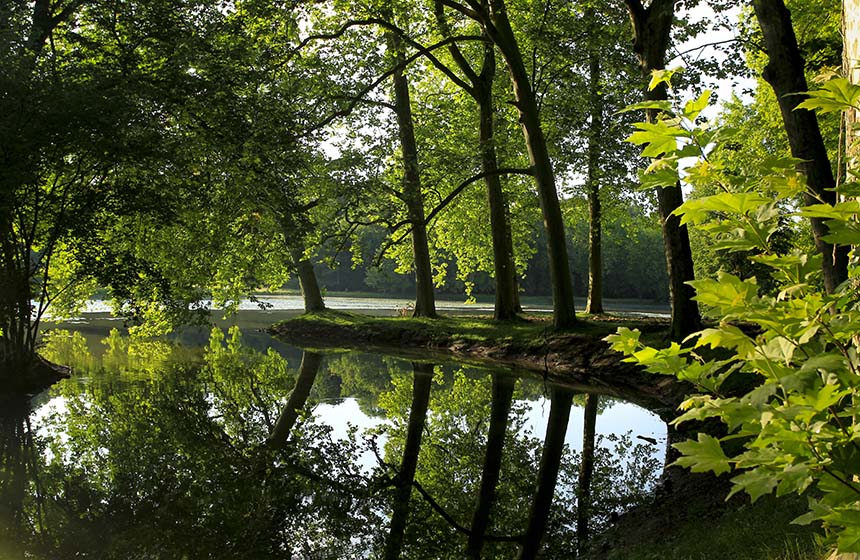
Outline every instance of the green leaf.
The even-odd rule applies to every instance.
[[[699,115],[708,105],[712,93],[710,90],[706,90],[696,99],[687,101],[683,110],[683,116],[691,121],[696,119]]]
[[[717,279],[706,279],[688,282],[697,292],[695,299],[701,303],[718,309],[722,315],[727,316],[746,311],[749,305],[757,301],[758,286],[755,278],[742,280],[735,276],[724,272],[719,272]]]
[[[679,175],[677,163],[673,158],[661,158],[653,161],[644,172],[640,173],[640,186],[644,189],[652,189],[658,187],[672,187],[676,186],[679,180]]]
[[[649,91],[653,90],[661,84],[665,84],[667,87],[671,87],[671,80],[676,73],[680,73],[683,69],[679,67],[676,67],[671,69],[662,69],[652,70],[651,75],[651,79],[648,86]]]
[[[860,86],[853,84],[845,78],[837,77],[826,82],[820,89],[806,92],[809,97],[799,104],[795,109],[815,110],[822,113],[836,112],[857,107],[860,102]]]
[[[778,484],[777,478],[773,475],[762,469],[754,469],[745,472],[738,476],[732,478],[733,487],[726,499],[728,499],[739,491],[745,491],[750,496],[753,503],[760,497],[771,493]]]
[[[700,334],[694,347],[699,347],[708,345],[714,348],[728,348],[735,349],[739,357],[744,357],[755,348],[755,342],[738,328],[732,325],[725,324],[715,328],[704,329]]]
[[[672,113],[672,106],[670,101],[664,100],[651,100],[630,104],[616,113],[623,113],[641,110],[655,109],[671,115]]]
[[[721,448],[719,440],[705,433],[698,433],[698,441],[689,440],[672,445],[683,454],[674,464],[681,466],[690,467],[692,472],[706,472],[710,471],[719,474],[732,470],[728,458]]]
[[[629,355],[633,354],[641,345],[639,341],[641,333],[638,329],[632,330],[626,327],[619,327],[615,334],[608,335],[603,340],[610,344],[611,349]]]
[[[663,119],[655,123],[636,123],[635,126],[638,130],[629,136],[627,141],[639,145],[644,145],[642,153],[642,157],[654,158],[662,156],[664,154],[670,154],[678,149],[678,143],[679,139],[687,136],[687,132],[677,127],[671,126]]]
[[[777,487],[776,495],[779,497],[791,493],[802,493],[814,482],[809,468],[805,463],[786,465],[781,475],[781,479]]]

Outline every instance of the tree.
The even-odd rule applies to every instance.
[[[670,300],[672,308],[672,340],[681,340],[702,326],[698,306],[693,298],[694,292],[689,282],[695,278],[688,230],[673,213],[683,202],[683,195],[679,184],[657,186],[658,205],[662,223],[665,254],[669,279]],[[634,34],[634,48],[644,72],[649,76],[651,72],[664,69],[674,15],[674,0],[652,0],[646,9],[641,0],[625,0],[629,12]],[[664,101],[667,97],[665,86],[647,89],[645,96],[646,101]],[[648,109],[648,119],[654,121],[657,116],[657,109]]]
[[[418,156],[413,123],[408,80],[405,73],[405,60],[398,34],[389,33],[387,37],[388,44],[395,57],[395,67],[393,75],[393,88],[394,109],[397,120],[403,170],[401,198],[406,206],[409,226],[411,228],[413,263],[416,280],[416,300],[412,316],[421,317],[436,317],[433,281],[424,210],[424,202],[419,171]]]
[[[805,205],[820,203],[832,205],[838,200],[834,189],[836,183],[815,113],[799,106],[803,100],[800,94],[808,89],[804,72],[805,67],[791,21],[791,15],[782,0],[757,0],[752,3],[765,40],[769,61],[763,72],[764,79],[772,86],[777,98],[791,149],[792,156],[802,161],[798,164],[804,173],[810,188],[805,194]],[[827,240],[829,230],[824,220],[813,216],[810,220],[816,247],[823,256],[823,282],[828,292],[834,292],[837,286],[847,279],[849,247],[836,245]]]
[[[93,60],[100,55],[70,32],[78,17],[83,1],[55,2],[39,0],[32,7],[20,2],[4,8],[6,25],[0,46],[3,97],[0,108],[0,162],[4,170],[0,178],[0,360],[2,383],[8,388],[25,388],[33,383],[32,372],[38,328],[47,307],[67,292],[74,301],[79,285],[79,263],[67,254],[69,246],[86,239],[88,229],[102,226],[104,204],[122,205],[112,174],[116,160],[123,160],[122,152],[141,150],[129,134],[110,137],[124,125],[142,139],[147,135],[145,118],[114,83],[117,68],[97,68]],[[76,57],[70,55],[75,49],[81,49]],[[45,52],[50,39],[50,53]]]
[[[568,261],[564,229],[552,165],[539,114],[538,106],[528,73],[524,64],[518,41],[510,22],[504,0],[489,0],[485,2],[469,1],[464,4],[451,0],[443,0],[445,7],[455,11],[466,17],[478,22],[489,38],[501,53],[507,65],[516,100],[515,105],[519,113],[522,130],[540,201],[546,231],[550,273],[552,280],[554,324],[555,328],[567,328],[574,324],[573,287]]]
[[[712,233],[712,243],[725,250],[752,251],[751,261],[770,267],[779,284],[778,295],[761,294],[755,277],[743,279],[728,273],[695,282],[697,297],[719,322],[695,334],[686,348],[674,343],[666,348],[648,348],[639,339],[639,332],[621,329],[606,340],[652,373],[670,375],[692,382],[698,390],[681,405],[682,413],[672,424],[714,418],[725,424],[725,436],[699,433],[696,439],[673,445],[684,455],[675,462],[696,472],[734,473],[732,494],[743,490],[754,500],[766,494],[810,493],[810,511],[796,520],[799,524],[822,520],[833,545],[842,552],[860,552],[860,527],[855,516],[857,501],[855,424],[857,409],[857,282],[845,282],[832,293],[820,283],[822,257],[817,251],[781,253],[772,238],[781,219],[824,218],[833,244],[847,244],[857,239],[856,200],[797,207],[791,201],[813,187],[806,184],[790,159],[781,163],[765,162],[739,176],[709,158],[702,148],[712,141],[731,141],[731,133],[692,125],[689,113],[661,121],[667,130],[650,138],[657,143],[670,136],[682,146],[668,152],[665,157],[698,152],[698,163],[688,170],[695,184],[714,184],[717,194],[686,202],[681,208],[682,219]],[[799,108],[832,112],[857,106],[860,88],[840,78],[811,93]],[[732,392],[729,387],[739,374],[747,376],[747,382]],[[858,185],[848,184],[839,189],[854,196]],[[741,442],[740,449],[722,445],[729,440]]]
[[[479,115],[481,166],[486,186],[490,215],[490,229],[492,233],[493,261],[495,284],[495,320],[508,320],[514,318],[519,310],[519,302],[508,209],[500,179],[496,145],[497,141],[495,130],[495,105],[493,92],[496,69],[495,52],[491,42],[484,31],[485,40],[480,71],[476,71],[456,43],[449,45],[451,57],[469,82],[458,81],[458,85],[466,91],[478,103]],[[434,10],[438,26],[445,37],[451,37],[452,33],[446,17],[442,0],[434,0]]]

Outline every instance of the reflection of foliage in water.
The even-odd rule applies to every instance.
[[[288,383],[285,365],[280,356],[255,354],[242,347],[236,335],[225,348],[210,346],[204,370],[193,364],[167,366],[160,358],[144,369],[158,374],[138,381],[119,392],[95,391],[66,395],[64,407],[45,420],[45,443],[50,449],[41,468],[45,494],[53,497],[46,513],[50,530],[34,537],[33,556],[71,557],[78,553],[107,558],[166,557],[188,558],[283,557],[286,551],[349,558],[365,533],[377,524],[368,500],[362,499],[363,479],[354,467],[355,444],[330,440],[327,427],[306,423],[295,446],[278,452],[259,446],[267,432],[265,417],[273,415]]]
[[[62,384],[53,391],[64,403],[42,419],[32,456],[39,459],[41,495],[51,497],[40,511],[31,487],[23,506],[27,549],[34,558],[71,557],[79,553],[102,558],[181,557],[191,558],[282,557],[287,549],[302,557],[359,558],[381,546],[390,518],[391,495],[385,487],[392,472],[381,466],[368,475],[358,459],[364,449],[358,439],[333,440],[330,429],[311,413],[312,403],[344,393],[357,395],[364,410],[387,414],[392,423],[380,429],[388,438],[383,454],[387,464],[399,465],[412,398],[412,371],[404,362],[388,358],[339,355],[324,366],[285,445],[273,449],[267,441],[297,380],[297,370],[272,349],[263,354],[242,344],[239,329],[213,330],[204,353],[193,353],[162,341],[131,340],[115,331],[103,341],[107,348],[100,358],[93,357],[79,333],[51,334],[44,350],[90,373],[85,384]],[[492,396],[490,373],[436,368],[416,480],[459,523],[468,527],[481,479]],[[525,530],[536,482],[543,439],[527,432],[527,413],[537,384],[519,383],[508,422],[501,475],[489,535],[519,535]],[[612,513],[641,497],[657,467],[641,446],[632,446],[628,435],[613,442],[620,451],[599,448],[595,481],[597,528]],[[414,490],[403,558],[460,557],[466,541]],[[544,551],[550,557],[563,557],[574,549],[575,489],[578,456],[567,451]],[[514,543],[487,543],[486,557],[512,557],[517,549]],[[624,463],[633,465],[631,472],[622,472]]]
[[[50,361],[72,367],[73,373],[95,375],[108,373],[114,377],[118,374],[126,376],[145,375],[150,376],[169,369],[169,364],[186,362],[193,357],[193,353],[189,353],[188,349],[162,340],[122,336],[118,329],[111,329],[108,336],[101,340],[104,350],[99,356],[93,352],[86,339],[80,332],[61,329],[53,329],[43,334],[40,354]]]
[[[437,367],[416,477],[416,482],[462,527],[469,528],[481,481],[491,403],[491,375],[475,378],[462,370],[456,372],[452,385],[442,387],[443,374]],[[518,390],[509,415],[503,450],[503,464],[488,534],[496,538],[522,535],[525,531],[536,484],[543,440],[530,433],[527,417],[530,405]],[[662,466],[649,446],[632,443],[630,433],[598,440],[593,487],[594,504],[592,525],[597,531],[606,526],[612,516],[646,499]],[[463,557],[466,540],[418,492],[413,492],[411,518],[422,520],[409,526],[403,558]],[[550,522],[544,541],[544,554],[550,558],[569,556],[575,550],[576,488],[579,466],[579,454],[566,448],[563,459]],[[396,466],[402,453],[412,391],[410,375],[393,376],[393,389],[380,396],[380,403],[395,423],[379,429],[389,437],[385,450],[386,463]],[[487,542],[484,549],[486,557],[514,557],[517,545],[508,542]],[[529,397],[533,388],[527,387]]]

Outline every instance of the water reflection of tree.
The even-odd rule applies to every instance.
[[[514,381],[507,373],[469,372],[419,366],[417,375],[403,361],[375,358],[328,357],[322,367],[320,356],[306,353],[297,370],[275,351],[259,352],[245,346],[237,329],[225,334],[216,328],[204,353],[189,355],[167,344],[158,349],[114,334],[107,343],[109,350],[84,387],[57,388],[65,397],[64,408],[45,422],[49,454],[39,453],[45,493],[53,498],[46,508],[47,530],[38,537],[48,548],[32,556],[146,557],[284,557],[289,550],[299,557],[365,557],[369,551],[392,558],[473,557],[515,558],[530,525],[545,526],[542,553],[548,557],[566,557],[575,549],[577,454],[556,444],[558,483],[544,522],[531,513],[534,493],[549,480],[540,458],[551,446],[527,431],[529,404],[522,398],[534,388]],[[315,401],[357,386],[368,409],[387,412],[391,423],[384,431],[388,441],[379,455],[386,464],[370,474],[357,459],[363,450],[361,442],[350,439],[337,441],[312,412]],[[628,438],[618,439],[620,455],[598,446],[595,459],[593,524],[598,531],[610,514],[639,493],[656,468]],[[621,460],[633,455],[636,470],[622,474]],[[118,373],[131,374],[132,382],[115,391]],[[32,510],[27,520],[34,527]]]
[[[356,446],[330,440],[327,428],[311,422],[302,424],[299,444],[279,452],[262,446],[290,381],[283,364],[271,355],[246,353],[237,339],[222,346],[216,337],[204,363],[176,364],[145,381],[140,379],[122,392],[96,391],[66,395],[64,410],[46,423],[48,433],[68,433],[68,438],[52,437],[50,458],[42,457],[47,494],[53,497],[49,513],[51,545],[43,557],[72,557],[78,554],[107,558],[167,557],[186,558],[281,558],[293,552],[300,557],[355,557],[380,521],[363,491],[365,480],[354,463]]]
[[[576,487],[580,457],[564,445],[564,430],[552,427],[553,423],[566,426],[572,393],[562,389],[554,391],[550,427],[543,441],[526,431],[528,404],[512,398],[496,374],[474,379],[459,371],[450,387],[435,384],[426,423],[410,504],[411,511],[401,558],[462,557],[534,557],[543,539],[542,554],[551,557],[571,557],[576,549]],[[622,444],[611,451],[603,446],[596,450],[593,490],[592,526],[598,529],[606,524],[611,514],[645,497],[660,465],[646,448],[633,446],[628,436],[616,438]],[[410,379],[394,377],[394,388],[379,399],[395,422],[388,433],[385,462],[397,465],[396,458],[405,455],[406,419],[410,412]],[[647,472],[647,480],[626,480]],[[633,465],[625,468],[624,462],[632,459]],[[557,469],[559,487],[553,483]]]
[[[25,400],[5,400],[0,403],[0,558],[25,558],[24,550],[30,538],[27,528],[28,520],[24,510],[32,508],[33,503],[39,504],[38,479],[34,471],[35,463],[34,445],[28,419],[29,403]],[[28,499],[30,491],[34,493],[35,500]],[[41,521],[39,514],[33,516],[36,521]]]

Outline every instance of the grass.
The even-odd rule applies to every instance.
[[[790,521],[807,510],[806,498],[793,495],[780,498],[766,495],[753,504],[745,497],[736,497],[722,512],[697,503],[708,499],[693,493],[679,493],[679,502],[674,504],[676,511],[656,510],[647,512],[648,518],[635,523],[621,524],[604,536],[611,543],[611,549],[596,556],[608,560],[725,560],[821,560],[828,551],[818,542],[815,527],[792,525]]]
[[[511,321],[494,321],[491,316],[477,315],[444,315],[434,319],[406,317],[382,317],[328,310],[327,311],[297,316],[279,324],[283,328],[315,326],[319,328],[323,327],[344,328],[375,333],[379,339],[387,335],[394,339],[400,339],[404,336],[426,339],[432,343],[454,340],[483,344],[516,343],[523,346],[542,345],[551,334],[576,334],[596,338],[601,338],[615,331],[618,326],[654,325],[659,324],[631,318],[614,320],[603,318],[599,319],[581,318],[573,328],[554,332],[550,318],[545,315],[523,315],[520,319]]]

